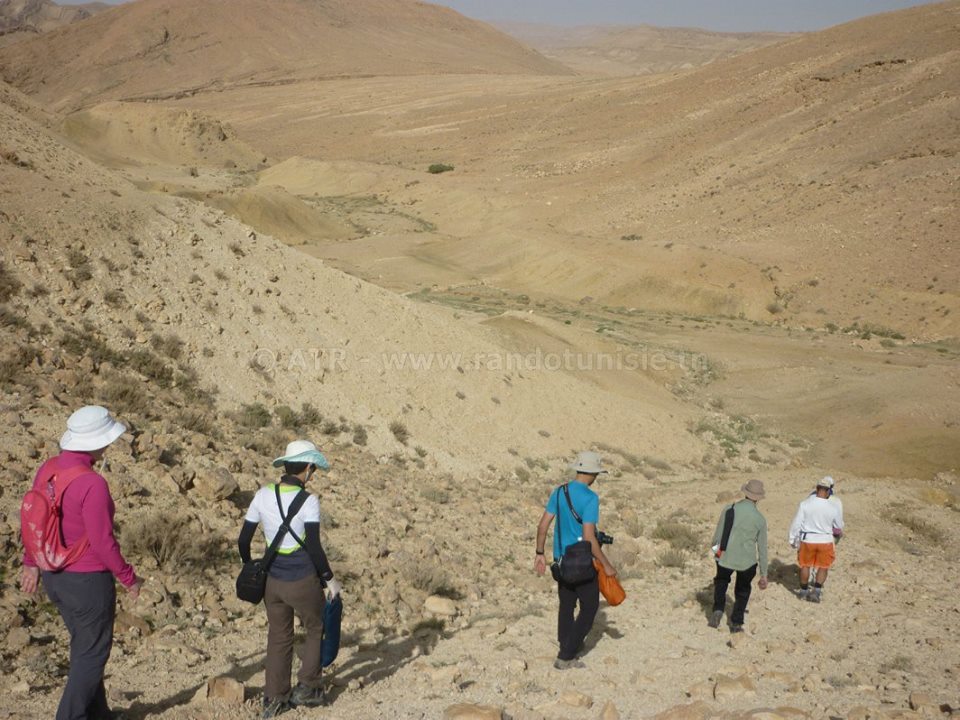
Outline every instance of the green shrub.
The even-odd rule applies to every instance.
[[[701,544],[699,537],[691,528],[686,525],[679,522],[659,520],[652,534],[652,538],[668,541],[672,549],[678,550],[695,551]]]
[[[454,166],[440,163],[431,164],[428,168],[428,173],[433,174],[440,174],[455,170]]]
[[[244,427],[256,429],[265,428],[271,424],[271,413],[262,403],[254,403],[252,404],[242,404],[237,417],[237,422]]]

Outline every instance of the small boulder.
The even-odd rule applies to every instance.
[[[718,675],[714,690],[714,699],[719,700],[756,695],[756,684],[745,674],[734,678],[723,675]]]
[[[425,611],[433,615],[445,617],[455,617],[458,613],[457,607],[453,600],[442,596],[432,595],[426,598],[423,606]]]
[[[593,698],[585,694],[574,691],[568,691],[561,694],[559,700],[563,704],[572,707],[590,708],[593,704]]]
[[[208,700],[219,700],[231,705],[243,705],[245,691],[243,683],[229,677],[223,676],[208,679],[206,696]]]
[[[925,693],[919,692],[912,692],[909,696],[909,704],[911,709],[919,711],[927,708],[938,709],[937,705],[931,696]]]
[[[193,482],[194,487],[201,496],[209,500],[216,501],[227,499],[239,490],[239,485],[230,471],[222,467],[218,467],[211,470],[199,472]]]
[[[459,703],[450,706],[445,709],[443,716],[444,720],[502,720],[503,714],[501,709],[493,706],[463,703]]]
[[[688,704],[675,706],[664,711],[654,716],[653,720],[706,720],[711,716],[712,712],[710,706],[703,700]]]
[[[602,708],[599,716],[599,720],[620,720],[620,714],[615,704],[611,701],[607,701]]]

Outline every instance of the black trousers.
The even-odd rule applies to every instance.
[[[745,570],[736,572],[736,579],[734,592],[735,602],[730,621],[732,625],[743,625],[744,617],[752,588],[752,583],[757,571],[756,564]],[[714,601],[713,610],[722,612],[725,608],[726,602],[726,592],[734,571],[717,564],[717,573],[714,580]]]
[[[43,572],[41,578],[49,599],[57,606],[70,635],[70,665],[68,679],[56,715],[56,720],[109,720],[110,714],[103,680],[106,666],[112,647],[116,600],[115,582],[111,573]]]
[[[559,608],[558,613],[558,639],[560,646],[558,658],[562,660],[572,660],[583,644],[585,638],[591,629],[599,608],[599,581],[595,578],[591,581],[576,585],[571,585],[558,581]],[[580,606],[579,613],[575,614],[575,609],[578,602]]]

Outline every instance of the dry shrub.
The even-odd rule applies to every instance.
[[[657,556],[656,561],[657,565],[661,567],[684,568],[686,557],[683,551],[671,548],[662,552]]]
[[[190,410],[182,410],[177,415],[176,419],[179,427],[185,430],[202,434],[208,436],[215,434],[216,429],[211,417],[202,411]]]
[[[696,532],[689,527],[679,522],[659,520],[652,534],[653,538],[667,541],[674,550],[694,551],[701,546],[701,542]]]
[[[107,378],[107,382],[102,387],[100,394],[106,406],[121,413],[128,413],[143,409],[145,399],[149,397],[149,393],[144,383],[135,379],[117,374],[113,374]]]
[[[176,360],[182,358],[184,341],[172,332],[165,335],[155,334],[151,337],[150,343],[154,350],[171,359]]]
[[[179,570],[211,567],[217,559],[223,557],[225,548],[220,540],[212,536],[203,536],[198,522],[186,516],[171,517],[164,510],[153,509],[132,518],[120,526],[121,541],[124,553],[135,559],[153,559],[159,568],[169,572],[175,572]]]
[[[4,262],[0,262],[0,303],[6,302],[15,296],[20,292],[22,285],[15,275],[9,270]]]
[[[421,490],[421,496],[428,501],[438,504],[447,504],[450,500],[450,493],[445,489],[434,487],[428,487]]]
[[[252,404],[243,404],[234,419],[244,427],[257,429],[266,427],[271,424],[271,413],[262,403],[254,403]]]
[[[407,442],[410,436],[409,432],[405,424],[399,421],[392,421],[389,426],[389,430],[400,443],[405,445]]]
[[[449,591],[452,585],[449,574],[437,561],[422,558],[411,561],[403,569],[402,574],[405,580],[415,588],[430,595],[438,594],[444,591]]]

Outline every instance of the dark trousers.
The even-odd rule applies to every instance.
[[[111,652],[116,603],[116,590],[113,575],[107,572],[91,573],[43,572],[42,582],[49,598],[57,607],[70,635],[70,663],[68,679],[56,715],[56,720],[108,720],[110,716],[103,679],[106,665]]]
[[[268,620],[268,633],[265,686],[265,696],[271,700],[288,698],[291,690],[291,675],[294,641],[294,613],[298,616],[306,633],[306,638],[303,646],[298,681],[302,685],[311,689],[321,687],[323,621],[325,606],[325,597],[320,579],[315,574],[297,581],[281,581],[268,576],[264,599]]]
[[[730,621],[732,625],[743,625],[744,617],[752,588],[752,583],[757,571],[756,564],[745,570],[736,572],[736,579],[734,592],[735,602]],[[734,571],[717,564],[717,573],[714,580],[714,601],[713,610],[722,612],[725,608],[726,602],[726,592]]]
[[[595,578],[591,581],[576,585],[571,585],[558,581],[559,608],[558,613],[558,639],[560,646],[558,658],[562,660],[570,660],[576,656],[592,626],[599,607],[599,581]],[[580,606],[579,613],[575,615],[575,609],[578,602]]]

